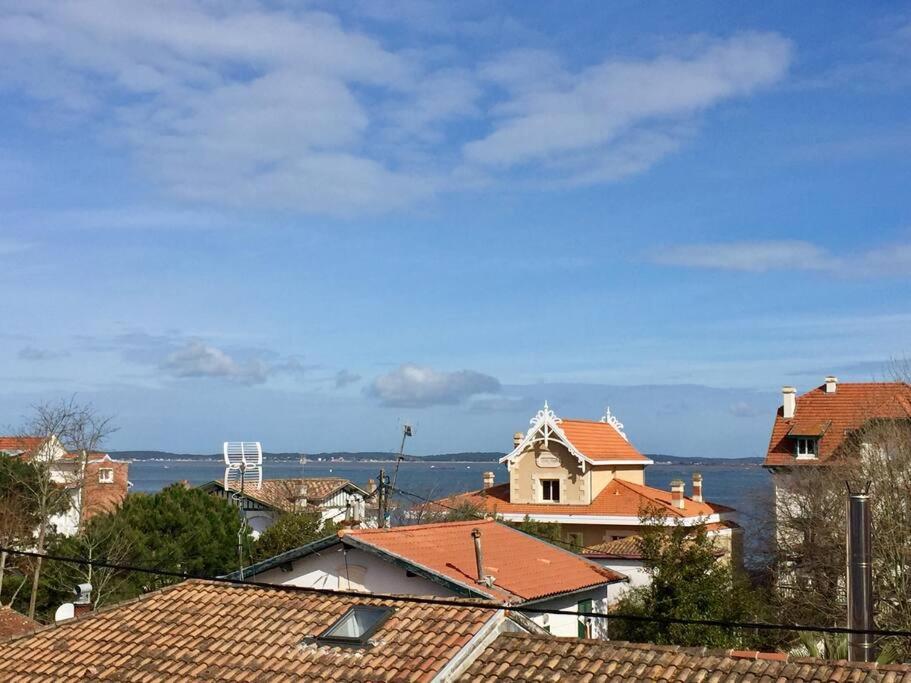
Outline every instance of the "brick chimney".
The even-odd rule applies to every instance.
[[[837,389],[837,377],[829,375],[825,377],[825,394],[835,394]]]
[[[79,617],[87,613],[92,611],[91,595],[93,586],[89,583],[80,583],[75,589],[76,598],[73,603],[75,617]]]
[[[783,411],[783,417],[786,419],[790,419],[794,417],[796,410],[796,388],[792,386],[784,386],[782,389]]]
[[[693,473],[692,478],[693,491],[692,498],[695,502],[703,503],[703,491],[702,486],[703,478],[700,473]]]
[[[490,488],[494,486],[495,476],[494,472],[487,471],[483,473],[483,488],[486,489]]]
[[[681,480],[675,480],[670,483],[672,498],[672,505],[680,509],[684,509],[684,482]]]
[[[521,432],[515,432],[514,435],[513,439],[514,447],[517,447],[521,442],[524,438],[525,435]]]

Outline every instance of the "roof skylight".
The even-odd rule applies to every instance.
[[[318,636],[318,640],[341,644],[364,644],[380,627],[395,610],[391,607],[369,606],[357,605],[349,609],[332,625],[328,629]]]

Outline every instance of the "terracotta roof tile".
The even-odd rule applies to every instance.
[[[621,460],[647,463],[650,459],[642,454],[610,424],[594,421],[571,419],[562,419],[559,426],[571,443],[590,460],[597,462],[605,462]]]
[[[0,642],[0,680],[177,680],[363,680],[367,669],[371,669],[369,680],[430,680],[495,614],[472,606],[417,605],[373,598],[341,597],[202,581],[188,581],[91,615],[45,628],[33,634]],[[371,639],[373,646],[355,649],[326,645],[304,639],[318,635],[354,604],[391,605],[396,610]],[[197,635],[194,628],[202,625],[213,630],[210,637]],[[453,643],[440,649],[441,637],[458,634]],[[259,649],[264,642],[271,642],[271,649]]]
[[[29,618],[15,611],[8,607],[0,607],[0,639],[31,632],[41,627],[40,623]]]
[[[245,485],[244,492],[245,496],[270,507],[286,511],[296,509],[305,490],[307,505],[318,504],[345,486],[354,486],[349,480],[341,478],[285,478],[283,479],[264,479],[260,486]],[[217,480],[213,483],[224,489],[224,480]],[[239,485],[232,485],[230,490],[239,490]]]
[[[765,466],[800,465],[822,462],[832,457],[844,443],[846,436],[869,420],[877,418],[911,418],[911,386],[898,382],[877,382],[873,383],[838,383],[835,393],[826,393],[824,384],[796,398],[795,418],[785,419],[781,407],[776,414],[765,462]],[[796,461],[795,446],[792,436],[814,436],[821,433],[818,443],[818,459]]]
[[[675,507],[671,501],[671,492],[614,478],[589,505],[540,503],[531,504],[510,502],[510,486],[506,483],[476,492],[461,494],[437,501],[443,505],[452,506],[467,503],[478,506],[493,514],[568,515],[579,516],[583,515],[637,517],[644,506],[655,505],[670,516],[683,518],[702,517],[720,513],[734,512],[731,508],[719,504],[707,502],[699,503],[685,496],[683,509]]]
[[[585,640],[515,633],[506,633],[501,635],[479,655],[459,680],[468,682],[549,680],[554,681],[602,680],[617,683],[632,683],[640,681],[674,681],[680,683],[723,681],[727,683],[743,683],[755,681],[800,681],[807,683],[849,680],[862,680],[871,683],[911,683],[911,664],[881,666],[872,664],[803,659],[799,668],[785,654],[736,651],[709,651],[704,648],[689,648],[609,641]]]
[[[18,436],[0,436],[0,452],[16,453],[23,451],[30,451],[39,448],[45,440],[44,437]]]
[[[390,529],[360,529],[343,532],[343,538],[351,538],[406,560],[494,598],[516,603],[625,580],[624,576],[595,564],[577,555],[493,520],[479,520],[409,526]],[[496,577],[493,586],[489,587],[477,583],[476,557],[471,533],[474,528],[480,529],[485,572]]]
[[[597,557],[603,559],[642,559],[642,553],[639,542],[639,537],[635,535],[631,535],[626,537],[588,547],[584,549],[583,554],[587,556]]]

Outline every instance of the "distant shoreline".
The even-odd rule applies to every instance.
[[[189,463],[223,463],[222,456],[215,454],[182,454],[157,451],[110,451],[112,458],[135,462]],[[647,456],[654,461],[654,466],[673,466],[728,467],[737,466],[748,467],[761,466],[764,458],[711,458],[697,459],[662,454]],[[504,454],[492,453],[464,454],[459,453],[422,456],[406,455],[402,462],[424,464],[495,465]],[[369,463],[376,464],[395,464],[397,459],[395,454],[366,453],[308,454],[306,464],[316,464],[320,465]],[[278,463],[299,463],[301,456],[287,453],[276,454],[264,453],[264,458],[267,462]]]

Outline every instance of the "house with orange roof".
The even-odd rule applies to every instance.
[[[788,502],[788,490],[796,473],[806,468],[832,465],[852,455],[863,428],[873,422],[885,420],[911,420],[911,386],[903,382],[884,382],[840,383],[835,376],[827,376],[822,384],[799,396],[794,386],[782,386],[782,404],[776,412],[764,465],[772,473],[775,486],[776,508],[779,519]]]
[[[378,529],[350,529],[263,561],[241,571],[243,578],[258,582],[302,587],[360,591],[372,593],[478,598],[508,605],[532,605],[545,609],[605,612],[609,604],[608,587],[627,582],[624,575],[598,565],[575,553],[493,520],[460,521]],[[528,615],[540,626],[558,636],[606,635],[606,623],[572,615]],[[240,571],[227,578],[241,578]]]
[[[669,491],[645,485],[644,471],[653,461],[638,451],[630,441],[618,419],[608,410],[599,421],[559,418],[546,403],[531,420],[527,433],[515,433],[513,450],[499,460],[507,465],[510,481],[495,486],[492,473],[485,473],[484,489],[436,501],[441,508],[470,505],[505,521],[522,521],[527,517],[536,521],[558,523],[564,531],[566,541],[581,549],[634,535],[641,530],[643,512],[648,510],[669,524],[706,525],[710,534],[730,558],[739,563],[742,531],[734,520],[734,509],[704,500],[701,474],[694,475],[692,495],[686,497],[682,480],[673,482]]]
[[[81,525],[96,515],[113,511],[124,501],[130,486],[127,462],[113,459],[107,453],[91,452],[82,454],[69,452],[56,436],[47,437],[25,436],[0,436],[0,457],[14,457],[30,463],[42,463],[47,465],[50,481],[68,492],[69,504],[66,510],[51,517],[50,525],[57,533],[69,536],[76,534]]]

